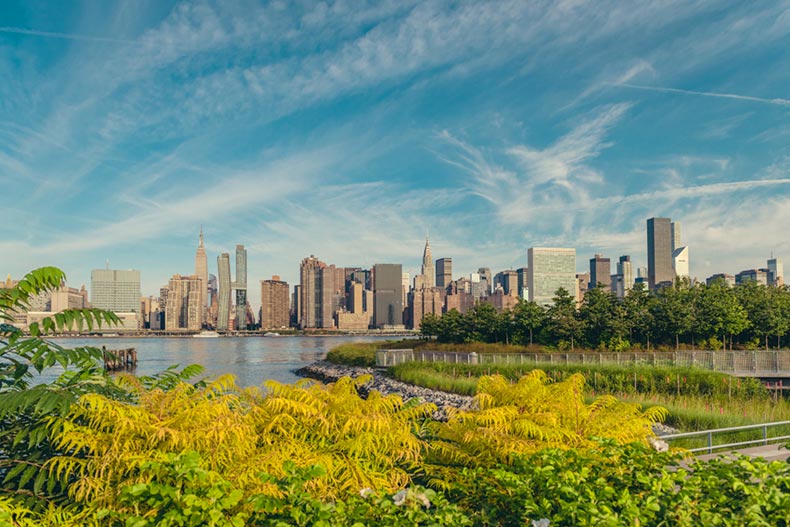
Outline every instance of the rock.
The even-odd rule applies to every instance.
[[[437,406],[437,410],[433,415],[434,420],[447,421],[447,408],[453,408],[467,410],[472,408],[473,397],[444,392],[409,384],[385,376],[378,370],[367,367],[356,367],[340,365],[324,361],[319,361],[299,369],[295,373],[302,376],[326,382],[334,382],[343,377],[355,378],[367,374],[372,375],[373,379],[360,388],[360,393],[364,398],[371,390],[376,390],[385,395],[395,394],[401,396],[405,402],[415,397],[424,402],[432,403]],[[661,423],[655,423],[652,428],[654,433],[659,436],[678,433],[679,430]]]
[[[360,393],[363,397],[375,389],[384,395],[397,394],[406,401],[416,398],[423,402],[432,403],[437,406],[437,411],[433,413],[433,418],[442,421],[447,421],[447,408],[468,409],[472,406],[472,397],[444,392],[405,383],[385,376],[373,368],[344,366],[323,361],[319,361],[295,371],[298,375],[326,382],[334,382],[343,377],[355,378],[367,374],[372,375],[373,379],[360,388]]]

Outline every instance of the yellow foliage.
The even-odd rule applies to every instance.
[[[91,501],[94,506],[112,507],[122,486],[146,481],[139,468],[147,461],[162,460],[167,453],[198,452],[204,463],[204,468],[221,473],[238,488],[250,493],[276,493],[274,487],[257,477],[262,472],[282,477],[284,461],[291,460],[301,467],[320,463],[327,469],[326,475],[308,483],[318,496],[329,497],[358,492],[365,487],[393,490],[408,484],[410,480],[407,469],[419,462],[426,445],[412,433],[413,421],[431,414],[435,407],[428,404],[404,405],[401,397],[374,392],[366,399],[360,398],[355,389],[368,379],[343,379],[332,385],[301,383],[291,386],[268,381],[264,391],[238,388],[231,376],[223,376],[201,390],[183,382],[170,391],[156,389],[147,390],[132,378],[124,381],[136,394],[137,404],[111,400],[96,394],[85,395],[73,408],[66,424],[54,431],[56,441],[61,448],[74,454],[50,459],[48,467],[60,476],[77,477],[69,492],[79,501]]]
[[[584,377],[576,373],[562,382],[551,383],[544,371],[534,370],[513,384],[500,375],[480,377],[475,398],[477,410],[452,412],[447,423],[434,427],[438,440],[431,443],[433,459],[442,464],[484,465],[491,463],[509,462],[514,454],[529,453],[548,447],[569,448],[581,448],[594,445],[592,437],[611,438],[622,444],[644,440],[653,435],[651,425],[666,418],[666,410],[656,407],[642,413],[638,404],[621,402],[610,396],[601,396],[588,405],[584,400]]]

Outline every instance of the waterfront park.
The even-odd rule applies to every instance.
[[[339,345],[311,369],[329,382],[305,379],[292,385],[269,381],[258,387],[239,387],[232,375],[204,378],[199,365],[167,369],[153,376],[106,373],[100,348],[70,348],[47,338],[63,328],[87,329],[116,322],[113,313],[93,309],[68,310],[22,330],[9,323],[37,293],[57,288],[65,276],[53,267],[31,272],[14,287],[0,293],[0,526],[373,525],[540,525],[787,525],[790,521],[790,463],[720,451],[702,431],[725,429],[718,444],[782,443],[790,428],[790,404],[781,381],[790,314],[787,289],[751,285],[741,288],[680,282],[653,294],[639,288],[620,302],[602,290],[591,290],[579,307],[562,289],[547,308],[524,302],[503,314],[486,305],[423,320],[421,339]],[[37,382],[38,374],[55,366],[62,372],[51,382]],[[427,395],[411,399],[398,386],[408,386]]]

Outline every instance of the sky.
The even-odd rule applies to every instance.
[[[378,1],[296,2],[131,0],[75,2],[4,0],[0,11],[0,273],[17,278],[36,266],[55,265],[65,270],[71,286],[89,285],[91,268],[140,269],[143,294],[156,294],[173,273],[192,274],[199,230],[203,226],[211,274],[218,254],[247,246],[251,300],[259,299],[258,281],[276,275],[297,284],[300,260],[310,255],[343,267],[402,262],[405,272],[418,273],[425,237],[429,234],[434,258],[452,257],[456,277],[487,266],[494,271],[525,266],[530,246],[576,247],[580,273],[595,252],[612,258],[629,253],[636,266],[646,266],[645,219],[664,215],[681,222],[693,277],[764,266],[770,254],[790,260],[790,1],[491,1]]]

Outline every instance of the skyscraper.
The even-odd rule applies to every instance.
[[[233,287],[236,291],[236,330],[247,330],[247,252],[243,245],[236,245],[236,277]]]
[[[402,281],[402,264],[376,264],[373,269],[374,293],[374,327],[379,328],[401,328],[403,324]]]
[[[689,277],[689,252],[688,247],[684,246],[676,248],[673,252],[673,269],[677,277]]]
[[[482,284],[483,296],[488,296],[491,292],[493,282],[493,278],[492,273],[490,268],[482,267],[478,269],[478,273],[480,276],[480,281]]]
[[[783,261],[779,258],[774,258],[772,255],[772,258],[768,259],[767,262],[768,275],[769,285],[778,286],[784,285],[783,274]]]
[[[273,276],[271,280],[261,280],[261,329],[288,327],[290,319],[290,293],[289,285],[285,282],[280,280],[280,276]]]
[[[572,248],[540,248],[534,247],[528,249],[528,270],[529,300],[542,305],[549,305],[553,303],[553,298],[560,287],[564,288],[571,296],[575,296],[577,284],[576,277],[576,251]]]
[[[589,288],[593,289],[601,285],[604,287],[609,288],[611,283],[610,264],[610,258],[605,258],[600,254],[595,254],[594,258],[590,259],[590,277]]]
[[[202,304],[203,282],[197,275],[183,276],[176,274],[169,280],[165,318],[165,329],[169,331],[181,330],[200,331],[202,324],[203,308]]]
[[[140,284],[140,272],[136,270],[120,270],[99,269],[91,271],[91,307],[112,311],[118,313],[128,313],[132,312],[139,313],[141,293]]]
[[[217,331],[227,331],[229,328],[231,297],[232,296],[230,262],[230,255],[227,253],[222,253],[217,257],[218,273],[218,300]]]
[[[681,223],[677,221],[671,223],[671,244],[673,252],[682,246],[682,238]]]
[[[527,300],[528,298],[528,291],[529,287],[528,278],[528,268],[524,267],[517,269],[517,277],[518,297]]]
[[[647,220],[647,246],[648,268],[648,285],[651,290],[656,288],[657,285],[666,282],[673,283],[675,275],[672,264],[672,230],[670,218],[651,218]]]
[[[201,226],[199,238],[199,245],[196,252],[195,263],[195,275],[202,281],[201,294],[202,295],[201,300],[202,311],[201,318],[201,324],[205,324],[207,320],[208,302],[208,268],[207,257],[204,245],[204,240],[202,226]]]
[[[312,255],[302,260],[300,267],[300,314],[299,327],[304,328],[334,328],[334,314],[345,306],[345,269],[326,264]]]
[[[619,257],[616,269],[617,271],[617,284],[613,284],[613,291],[621,298],[625,296],[628,291],[632,289],[634,282],[633,270],[631,260],[629,255],[623,255]]]
[[[447,288],[452,281],[452,258],[441,258],[436,261],[436,271],[435,269],[436,279],[435,283],[438,287]]]
[[[421,272],[424,278],[423,281],[423,288],[430,288],[434,287],[435,280],[434,271],[434,266],[430,247],[427,235],[424,249]]]

